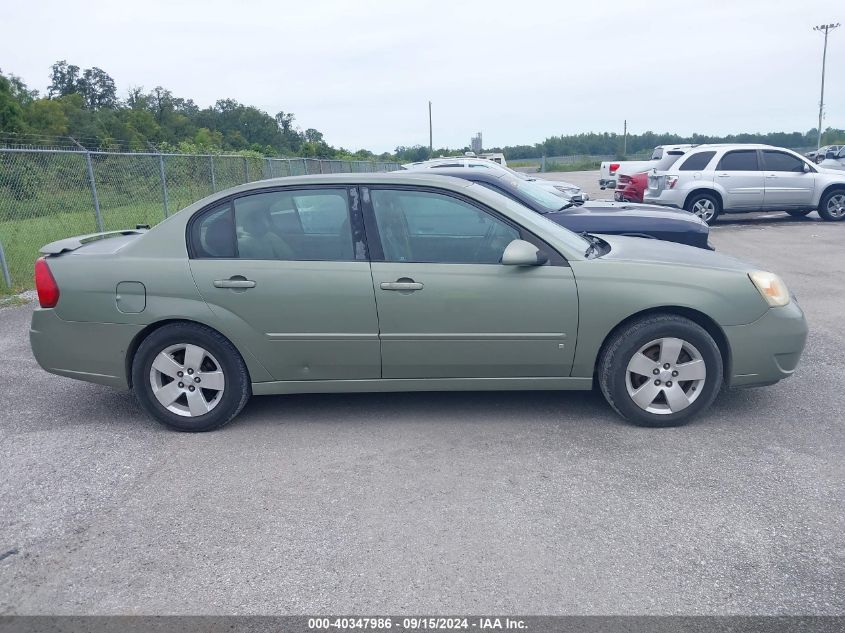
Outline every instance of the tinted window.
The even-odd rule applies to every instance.
[[[775,171],[796,172],[803,173],[804,163],[801,159],[786,153],[777,151],[765,150],[763,152],[765,165],[767,170]]]
[[[737,150],[726,153],[719,162],[718,169],[728,171],[759,171],[757,154],[757,150]]]
[[[235,235],[230,203],[220,206],[205,212],[197,221],[193,222],[191,229],[191,241],[193,248],[194,256],[202,258],[236,258]]]
[[[191,226],[191,242],[194,256],[204,258],[234,258],[268,260],[318,260],[331,261],[355,259],[347,196],[346,190],[281,191],[258,193],[237,198],[231,202],[204,212]],[[363,244],[359,250],[363,258]]]
[[[371,190],[372,205],[386,261],[397,262],[478,263],[498,263],[507,244],[519,237],[519,232],[511,226],[470,204],[450,196],[429,192],[394,190]]]
[[[354,259],[353,239],[349,217],[347,194],[343,189],[331,190],[312,190],[263,192],[234,199],[234,219],[239,257],[243,259],[310,260],[338,261]]]
[[[686,171],[699,171],[704,169],[709,163],[715,154],[715,151],[705,151],[703,152],[699,152],[691,155],[680,165],[679,170]]]

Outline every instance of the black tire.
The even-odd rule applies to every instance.
[[[820,156],[816,155],[813,159],[816,164],[821,164],[825,159],[825,157],[824,156]]]
[[[696,415],[710,406],[723,385],[723,361],[718,345],[706,330],[691,320],[672,314],[650,315],[626,325],[616,332],[605,344],[600,355],[598,367],[598,382],[605,399],[619,415],[636,425],[648,427],[667,427],[685,425]],[[677,338],[695,347],[705,364],[706,376],[703,383],[697,389],[697,394],[689,405],[677,412],[656,413],[645,410],[635,403],[628,391],[628,363],[643,347],[653,341],[668,337]],[[678,388],[692,389],[692,381],[674,385]],[[662,405],[658,402],[661,397],[665,400],[665,394],[654,400],[658,407]],[[660,392],[666,394],[664,385]]]
[[[684,206],[685,210],[695,214],[702,219],[709,225],[713,223],[719,216],[721,214],[722,208],[719,198],[715,195],[707,193],[697,193],[688,198]],[[712,217],[707,218],[707,219],[695,210],[696,205],[704,201],[709,202],[713,209]]]
[[[195,323],[172,323],[164,326],[154,331],[145,338],[138,348],[132,363],[132,376],[133,390],[140,405],[150,415],[169,428],[185,432],[204,432],[220,428],[233,419],[242,409],[251,395],[251,382],[243,359],[231,342],[214,329]],[[218,400],[208,413],[189,417],[171,412],[160,403],[154,393],[150,375],[153,363],[158,355],[164,350],[178,345],[195,345],[205,349],[216,361],[226,383]]]
[[[803,217],[807,215],[812,212],[812,209],[808,209],[806,210],[790,210],[786,211],[789,216],[796,217]]]
[[[818,209],[818,213],[821,218],[826,221],[832,221],[836,222],[845,220],[845,212],[836,212],[828,208],[831,202],[834,197],[845,196],[845,189],[833,189],[823,195],[820,201]]]

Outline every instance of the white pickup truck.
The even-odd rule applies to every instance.
[[[627,174],[633,174],[647,171],[655,166],[656,162],[668,155],[681,156],[695,145],[687,144],[679,144],[677,145],[662,145],[655,147],[650,159],[638,161],[603,161],[600,165],[600,174],[599,185],[602,190],[609,188],[614,189],[616,186],[616,175],[621,171]]]

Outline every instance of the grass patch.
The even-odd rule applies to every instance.
[[[561,172],[584,171],[596,170],[599,169],[601,161],[597,160],[584,160],[571,163],[563,163],[552,161],[547,161],[545,172]]]

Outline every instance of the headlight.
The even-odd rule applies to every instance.
[[[748,274],[752,282],[770,306],[774,307],[785,306],[790,302],[789,292],[786,285],[778,276],[773,273],[764,271],[755,271]]]

